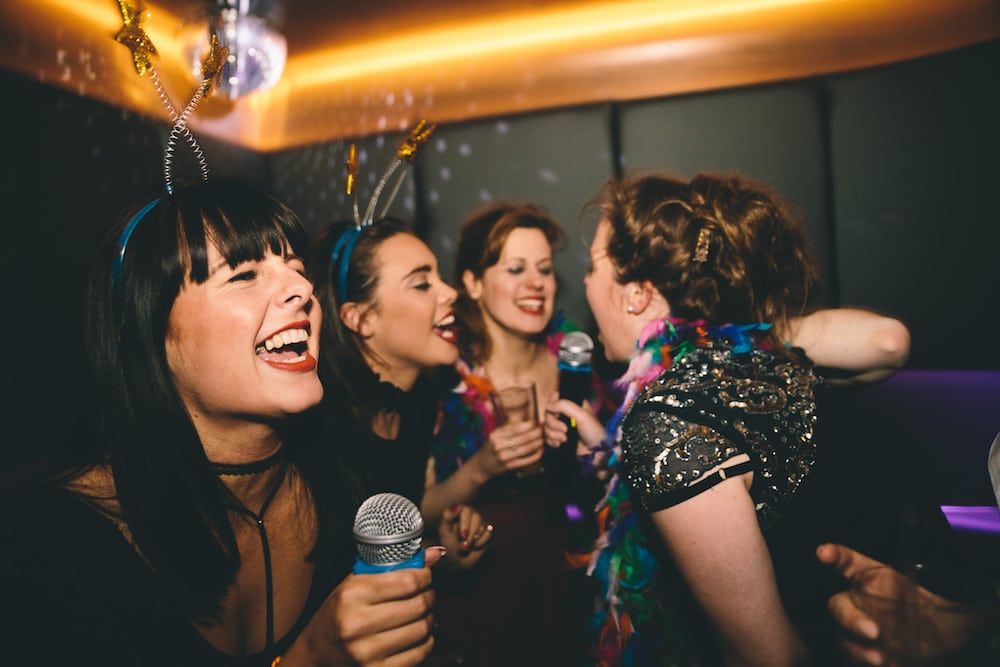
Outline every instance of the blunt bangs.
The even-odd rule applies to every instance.
[[[231,269],[245,261],[260,261],[269,253],[281,256],[291,254],[304,258],[307,252],[308,242],[306,232],[297,217],[279,201],[254,186],[233,182],[214,182],[209,185],[191,189],[178,198],[177,223],[177,240],[178,258],[185,269],[186,277],[196,283],[202,283],[208,278],[208,243],[214,244]]]

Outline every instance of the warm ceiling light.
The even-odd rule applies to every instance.
[[[207,28],[203,23],[190,39],[187,50],[194,76],[200,77],[201,62],[208,49],[210,34],[214,32],[222,46],[229,49],[229,56],[223,67],[216,89],[222,94],[233,99],[274,86],[282,76],[287,56],[287,42],[275,26],[280,9],[279,0],[213,0],[209,2]]]

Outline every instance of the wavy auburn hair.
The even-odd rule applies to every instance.
[[[691,320],[702,319],[712,323],[772,322],[778,329],[785,329],[790,318],[800,313],[819,283],[819,275],[801,223],[776,196],[762,186],[736,176],[701,174],[686,182],[655,174],[608,182],[591,203],[611,225],[607,251],[620,283],[649,281],[668,301],[673,315]]]
[[[497,202],[474,211],[461,227],[454,270],[454,280],[458,294],[454,307],[458,328],[458,345],[464,359],[480,365],[490,357],[491,347],[480,304],[469,296],[463,280],[464,271],[469,271],[480,280],[487,269],[497,264],[509,235],[517,228],[537,229],[542,232],[554,252],[562,245],[565,235],[559,224],[540,205]]]

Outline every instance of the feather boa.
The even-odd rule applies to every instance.
[[[734,354],[746,353],[755,347],[768,348],[759,335],[770,330],[771,324],[709,326],[704,320],[692,322],[671,318],[647,324],[637,342],[637,350],[624,375],[615,383],[625,392],[623,401],[606,425],[606,437],[584,460],[592,469],[598,453],[603,455],[604,463],[612,472],[605,495],[595,508],[599,534],[587,563],[587,573],[599,582],[600,591],[591,625],[597,636],[593,656],[598,667],[626,667],[643,663],[645,655],[652,650],[680,660],[680,634],[672,630],[673,621],[658,603],[655,591],[659,570],[657,560],[648,547],[633,510],[627,485],[619,476],[617,470],[621,455],[621,422],[635,398],[677,360],[699,347],[711,347],[714,340],[726,340],[731,346]],[[656,618],[655,631],[648,637],[641,637],[641,628]]]

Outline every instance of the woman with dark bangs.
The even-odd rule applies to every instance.
[[[17,504],[31,509],[8,522],[4,569],[13,581],[4,593],[13,618],[16,641],[5,642],[5,654],[24,652],[31,664],[171,665],[249,665],[418,664],[430,651],[431,574],[428,568],[348,577],[353,547],[349,529],[357,498],[336,446],[309,422],[308,412],[324,394],[316,370],[322,314],[304,272],[305,234],[299,221],[284,205],[252,186],[217,181],[176,190],[150,204],[111,231],[95,262],[88,295],[87,345],[100,399],[100,432],[96,447],[46,483],[23,494]],[[439,558],[438,550],[428,551],[428,566]]]

